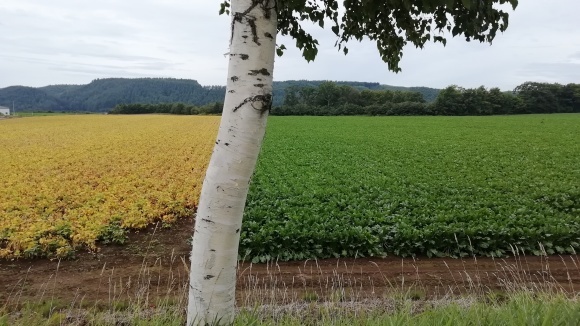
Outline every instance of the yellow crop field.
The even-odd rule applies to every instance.
[[[152,115],[126,116],[96,115],[58,116],[0,120],[0,258],[37,257],[66,257],[79,248],[96,249],[97,240],[106,243],[123,241],[123,228],[142,228],[155,221],[171,222],[180,217],[191,215],[196,205],[219,125],[219,117]]]

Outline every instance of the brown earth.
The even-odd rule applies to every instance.
[[[494,292],[520,288],[560,289],[570,293],[580,293],[580,259],[576,256],[519,256],[502,259],[480,258],[454,259],[450,258],[403,258],[392,257],[382,258],[332,259],[262,264],[239,263],[237,300],[239,305],[254,304],[258,302],[293,302],[297,300],[331,300],[383,298],[390,293],[405,294],[422,297],[439,297],[453,294]],[[170,229],[150,229],[146,231],[131,233],[129,243],[124,246],[105,246],[97,254],[80,253],[74,261],[29,260],[0,261],[0,304],[13,304],[28,300],[55,299],[66,302],[82,300],[88,302],[149,298],[175,297],[183,294],[188,275],[189,239],[192,233],[193,221],[184,219]]]

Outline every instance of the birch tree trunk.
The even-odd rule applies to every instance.
[[[231,32],[227,89],[222,117],[216,142],[203,185],[195,225],[191,256],[190,282],[187,318],[187,325],[228,324],[234,320],[235,288],[238,250],[242,217],[251,177],[255,167],[265,131],[266,121],[272,102],[272,90],[275,49],[275,39],[277,31],[274,0],[231,0]]]

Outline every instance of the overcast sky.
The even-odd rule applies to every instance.
[[[225,85],[227,60],[223,55],[228,51],[229,17],[218,15],[219,1],[195,0],[0,0],[0,88],[13,85],[42,86],[53,84],[85,84],[96,78],[119,77],[166,77],[195,79],[204,85]],[[349,55],[345,56],[334,48],[335,37],[331,30],[311,29],[321,45],[318,58],[312,64],[303,60],[290,39],[279,38],[278,42],[286,45],[290,50],[276,61],[275,80],[299,79],[364,81],[403,86],[424,86],[441,88],[454,83],[464,87],[495,86],[508,90],[526,81],[580,83],[580,0],[523,0],[515,12],[511,13],[509,31],[498,35],[492,46],[473,42],[467,43],[462,37],[450,40],[445,48],[440,44],[429,44],[421,51],[409,45],[405,50],[401,66],[403,73],[391,73],[380,59],[375,44],[369,41],[349,44]]]

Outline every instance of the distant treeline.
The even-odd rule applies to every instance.
[[[454,85],[441,90],[434,102],[427,103],[419,92],[391,90],[359,90],[354,87],[327,82],[315,86],[291,86],[286,89],[283,104],[272,108],[271,115],[309,115],[322,116],[345,115],[443,115],[451,116],[472,115],[493,115],[539,113],[580,113],[580,84],[571,84],[567,85],[527,82],[515,88],[514,92],[503,92],[497,88],[487,89],[483,86],[473,89],[466,89]],[[181,103],[141,104],[119,104],[110,113],[125,114],[156,113],[185,114],[220,114],[224,105],[218,102],[202,106],[194,106]]]
[[[361,91],[348,85],[341,85],[331,82],[325,82],[316,87],[308,86],[294,86],[286,89],[283,105],[272,109],[271,115],[412,115],[425,109],[427,103],[421,93],[411,91],[389,90],[370,90],[366,89]]]
[[[86,85],[54,85],[36,88],[21,86],[12,86],[0,89],[0,105],[6,106],[14,103],[17,112],[30,111],[37,111],[74,112],[78,111],[105,112],[110,110],[120,103],[174,103],[181,102],[193,105],[202,105],[223,100],[225,93],[225,86],[203,86],[194,80],[165,78],[139,78],[135,79],[115,78],[106,79],[97,79]]]
[[[196,80],[165,78],[108,78],[97,79],[86,85],[52,85],[38,88],[21,86],[12,86],[0,89],[0,106],[12,106],[14,102],[17,112],[30,111],[79,112],[77,111],[105,112],[109,111],[119,104],[146,103],[150,104],[179,103],[196,106],[202,106],[212,103],[223,101],[226,93],[226,86],[202,86]],[[416,91],[422,94],[427,102],[433,101],[436,97],[439,89],[424,87],[405,87],[384,85],[374,82],[360,82],[336,81],[336,85],[348,85],[360,91],[365,90],[389,90]],[[285,90],[292,87],[316,87],[326,81],[298,80],[275,81],[273,85],[273,106],[281,106],[285,97]]]
[[[341,86],[328,82],[316,87],[297,87],[286,90],[286,95],[283,106],[273,108],[272,115],[447,115],[451,116],[464,115],[498,115],[507,114],[580,112],[580,84],[574,84],[563,85],[557,84],[527,82],[515,88],[514,92],[503,92],[498,88],[487,89],[483,86],[473,89],[466,89],[453,85],[441,90],[433,102],[427,103],[419,93],[413,92],[384,90],[378,91],[363,90],[359,92],[349,86]]]
[[[197,106],[183,103],[168,103],[150,104],[144,103],[120,104],[108,113],[110,114],[142,114],[161,113],[172,114],[189,115],[212,114],[221,114],[223,110],[223,103],[219,102],[213,103],[201,106]]]
[[[472,115],[579,112],[580,85],[575,83],[567,85],[527,82],[508,92],[503,92],[496,88],[487,89],[483,87],[472,89],[450,86],[442,90],[424,87],[400,87],[368,82],[290,80],[274,82],[272,115]],[[15,107],[17,112],[51,111],[56,112],[90,112],[137,113],[212,114],[219,114],[214,104],[224,100],[226,90],[224,86],[202,86],[196,80],[161,78],[108,78],[95,80],[86,85],[54,85],[38,88],[19,86],[13,86],[0,89],[0,106]]]
[[[508,114],[551,113],[580,113],[580,84],[569,84],[565,85],[545,83],[527,82],[516,87],[512,93],[502,93],[498,88],[487,89],[480,87],[476,89],[466,89],[456,86],[450,86],[440,92],[436,100],[431,106],[434,115],[485,115]]]

